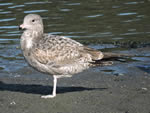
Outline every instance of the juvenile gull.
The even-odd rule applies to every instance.
[[[29,64],[31,66],[37,70],[41,72],[53,75],[53,90],[52,95],[50,95],[40,96],[43,98],[52,98],[56,96],[56,91],[57,79],[59,78],[66,77],[70,77],[74,74],[81,72],[84,70],[89,68],[89,67],[103,64],[104,63],[100,61],[104,56],[104,54],[100,51],[92,49],[81,44],[72,39],[61,36],[49,35],[51,34],[44,33],[44,30],[42,18],[39,15],[35,14],[28,14],[28,15],[24,17],[24,19],[23,24],[19,26],[21,29],[25,29],[21,37],[21,48],[23,52],[23,54],[26,60]],[[107,61],[106,64],[110,64]]]

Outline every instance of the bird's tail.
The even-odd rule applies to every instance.
[[[122,58],[129,57],[133,57],[135,55],[126,54],[118,53],[104,52],[103,51],[103,56],[104,54],[103,59],[107,60],[105,59],[109,59]]]
[[[115,61],[121,58],[131,57],[135,55],[124,54],[118,53],[104,52],[103,53],[103,58],[99,60],[95,60],[92,62],[90,62],[90,66],[106,66],[114,64],[113,63],[113,61]]]

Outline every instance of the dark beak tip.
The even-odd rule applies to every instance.
[[[22,29],[19,25],[19,30],[23,30]]]

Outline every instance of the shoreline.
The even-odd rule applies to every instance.
[[[1,95],[0,104],[0,111],[3,111],[3,113],[149,113],[150,109],[149,107],[150,103],[149,98],[150,100],[150,78],[149,74],[143,73],[143,75],[120,75],[116,76],[114,75],[91,71],[88,71],[81,73],[70,78],[63,78],[58,80],[57,95],[54,99],[43,99],[39,97],[42,95],[46,95],[52,93],[52,77],[45,76],[41,79],[39,73],[32,73],[35,77],[11,77],[6,73],[2,73],[7,75],[0,77],[0,97]],[[138,73],[140,72],[135,72]]]

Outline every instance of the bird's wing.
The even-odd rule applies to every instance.
[[[59,36],[50,36],[45,39],[44,39],[38,43],[36,48],[32,52],[35,59],[39,62],[43,64],[53,63],[61,65],[72,64],[74,62],[78,62],[76,61],[82,60],[86,62],[91,62],[95,60],[99,60],[102,59],[103,55],[101,52],[87,47],[71,39]]]

